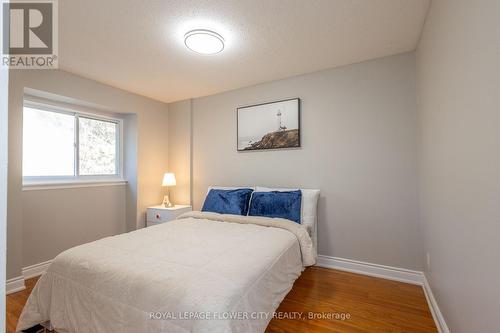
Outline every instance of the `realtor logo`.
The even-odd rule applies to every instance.
[[[57,3],[55,0],[31,1],[18,0],[18,1],[3,2],[2,5],[3,32],[2,37],[2,66],[17,69],[44,69],[57,68]]]

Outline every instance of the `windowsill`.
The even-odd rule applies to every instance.
[[[127,184],[127,181],[124,179],[102,179],[98,180],[71,180],[49,181],[39,181],[23,182],[23,191],[47,190],[58,189],[84,188],[93,187],[116,186],[123,186]]]

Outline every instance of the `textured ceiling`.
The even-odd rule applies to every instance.
[[[380,57],[415,50],[430,0],[191,0],[59,0],[59,54],[60,69],[161,101],[168,102],[207,95],[223,91]],[[183,44],[183,33],[196,28],[212,29],[223,35],[226,40],[225,50],[218,55],[204,56],[192,53]]]

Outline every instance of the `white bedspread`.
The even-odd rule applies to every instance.
[[[315,258],[311,241],[304,227],[286,220],[225,215],[194,212],[186,214],[178,220],[101,240],[76,247],[66,251],[57,256],[46,272],[39,280],[28,300],[19,320],[18,331],[49,321],[59,333],[125,332],[263,332],[271,318],[271,314],[290,290],[295,280],[305,266],[314,264]]]

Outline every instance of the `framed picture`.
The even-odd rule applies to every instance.
[[[300,147],[300,98],[291,99],[237,108],[237,147],[238,151],[275,149],[296,148]]]

